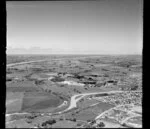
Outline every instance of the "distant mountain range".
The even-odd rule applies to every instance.
[[[6,53],[9,54],[51,54],[52,52],[52,50],[48,48],[49,49],[43,49],[36,47],[27,49],[25,48],[14,48],[8,47]]]
[[[59,49],[43,48],[36,47],[26,48],[15,48],[9,47],[6,49],[6,53],[9,54],[107,54],[111,55],[112,54],[118,54],[116,55],[120,54],[116,52],[117,53],[111,53],[107,51],[102,50],[98,51],[84,50],[85,51],[81,50],[83,51],[79,50],[75,50]],[[131,54],[131,53],[123,53],[121,54],[126,55]],[[140,55],[137,53],[132,53],[132,54],[134,55],[138,55],[136,54]]]
[[[79,51],[74,51],[63,49],[59,49],[55,50],[57,49],[45,48],[33,47],[26,49],[28,48],[16,48],[8,47],[6,51],[7,54],[79,54],[83,52],[84,51],[81,51],[77,50]]]

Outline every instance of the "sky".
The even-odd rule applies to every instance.
[[[32,54],[36,53],[53,54],[142,54],[143,40],[143,35],[142,0],[97,0],[95,1],[42,1],[7,1],[7,49],[7,53],[17,54],[18,53],[25,53]]]

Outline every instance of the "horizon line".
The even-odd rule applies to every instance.
[[[111,55],[109,56],[114,55],[142,55],[142,53],[132,54],[85,54],[87,53],[83,54],[76,54],[78,53],[74,54],[63,54],[65,53],[61,54],[53,54],[55,53],[48,54],[44,54],[46,53],[41,54],[33,53],[35,54],[31,53],[33,54],[27,53],[29,54],[26,53],[22,54],[24,53],[20,54],[15,53],[17,54],[7,54],[6,52],[6,55]]]

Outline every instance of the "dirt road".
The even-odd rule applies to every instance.
[[[49,61],[53,61],[65,59],[72,59],[70,60],[79,59],[93,57],[100,57],[98,56],[82,56],[80,57],[76,56],[78,57],[68,57],[64,58],[54,59],[46,60],[48,59],[43,60],[39,60],[29,61],[16,63],[7,64],[7,67],[15,66],[16,65],[20,65],[33,63],[40,62]]]

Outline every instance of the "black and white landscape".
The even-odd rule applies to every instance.
[[[132,128],[142,128],[142,37],[143,33],[142,16],[143,0],[101,0],[97,1],[29,1],[23,2],[11,1],[7,2],[7,51],[6,92],[6,128]]]

